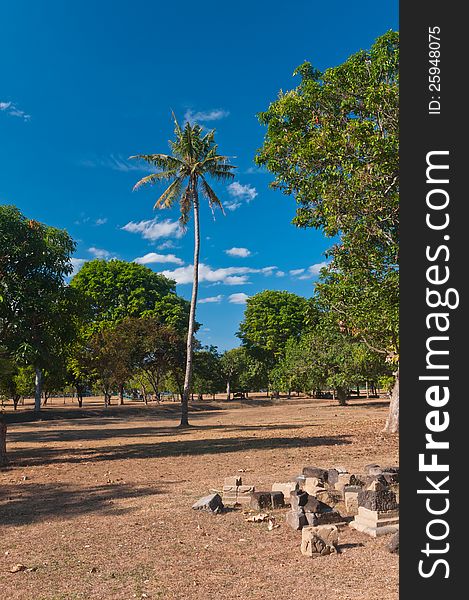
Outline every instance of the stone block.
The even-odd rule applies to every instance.
[[[337,547],[339,540],[339,529],[334,525],[322,525],[318,526],[307,526],[302,529],[302,540],[306,540],[313,532],[318,535],[328,544]]]
[[[241,486],[242,484],[242,478],[237,476],[234,476],[230,477],[226,477],[224,480],[224,486]]]
[[[369,509],[359,506],[358,513],[354,520],[350,523],[350,527],[374,537],[389,533],[393,533],[399,530],[399,515],[398,510],[380,511],[369,510]]]
[[[354,515],[358,514],[358,491],[345,491],[344,494],[345,508],[348,515]]]
[[[389,488],[390,491],[394,492],[396,499],[397,504],[401,503],[400,502],[399,493],[399,484],[391,484]]]
[[[274,483],[272,486],[272,492],[282,492],[284,497],[284,504],[290,504],[290,494],[297,489],[297,482],[287,482],[285,483]]]
[[[251,494],[255,492],[255,487],[248,485],[242,485],[237,487],[237,504],[244,505],[249,505],[251,500]]]
[[[301,530],[304,526],[309,525],[305,514],[302,508],[300,508],[295,510],[291,510],[286,513],[286,522],[292,529],[297,530]]]
[[[303,490],[305,484],[306,478],[304,475],[300,475],[294,479],[297,485],[297,489],[299,489]]]
[[[293,510],[297,509],[304,506],[307,502],[309,497],[308,493],[302,490],[296,490],[290,493],[290,504]]]
[[[342,467],[336,467],[328,470],[328,475],[327,480],[329,487],[335,488],[334,487],[337,482],[339,478],[339,474],[343,474],[348,472],[347,471],[346,469]]]
[[[317,491],[316,495],[315,495],[317,499],[326,504],[333,507],[337,504],[342,501],[342,494],[338,491],[328,489],[330,490]]]
[[[353,485],[363,487],[365,484],[365,476],[361,475],[352,474],[350,478],[350,485]]]
[[[228,486],[224,485],[222,491],[222,500],[225,505],[235,505],[237,502],[238,494],[237,489],[238,491],[238,486]]]
[[[399,467],[384,467],[382,471],[382,477],[384,477],[388,484],[391,485],[395,484],[399,484]]]
[[[374,476],[379,475],[383,472],[382,471],[381,467],[377,464],[369,464],[364,467],[364,471],[366,475],[370,475]]]
[[[254,509],[259,511],[272,508],[272,495],[270,491],[257,491],[250,494],[250,507]]]
[[[398,506],[395,493],[388,489],[374,491],[368,490],[363,490],[358,493],[358,506],[374,511],[387,511],[397,509]]]
[[[325,482],[327,481],[328,471],[325,469],[317,467],[311,466],[307,466],[303,468],[302,473],[306,478],[314,477]]]
[[[323,513],[319,513],[309,512],[305,511],[305,515],[308,523],[308,525],[315,526],[332,524],[345,522],[342,516],[337,510],[332,510]]]
[[[315,558],[316,557],[337,553],[338,535],[337,528],[333,527],[330,531],[326,531],[324,527],[305,527],[302,531],[301,551],[303,555]]]
[[[311,495],[315,496],[317,492],[325,489],[323,480],[319,479],[316,477],[306,477],[303,487],[304,491]]]
[[[284,498],[284,494],[280,491],[274,491],[272,492],[271,493],[271,505],[273,509],[283,508],[285,505]]]
[[[344,489],[345,485],[349,485],[350,484],[351,476],[349,473],[338,473],[338,478],[334,486],[336,490],[342,493]]]
[[[193,509],[198,510],[204,510],[209,512],[216,513],[222,512],[223,508],[224,508],[223,504],[222,499],[218,493],[203,497],[196,502],[192,507]]]

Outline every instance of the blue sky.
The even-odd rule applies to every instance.
[[[320,70],[340,63],[357,50],[370,47],[376,37],[391,29],[398,29],[398,0],[371,1],[283,2],[278,0],[222,4],[211,0],[196,4],[189,2],[83,0],[79,2],[14,0],[1,6],[0,34],[0,203],[16,204],[25,215],[69,231],[78,243],[75,259],[76,267],[93,257],[137,260],[178,280],[177,293],[190,298],[190,276],[193,248],[191,225],[183,236],[177,227],[177,209],[153,212],[152,207],[158,193],[157,187],[132,192],[132,186],[146,172],[127,158],[136,153],[166,152],[172,135],[171,108],[180,120],[194,119],[207,128],[216,128],[221,153],[231,156],[238,167],[234,184],[227,189],[216,187],[227,209],[226,216],[217,213],[215,222],[207,206],[202,210],[201,280],[197,318],[203,325],[198,338],[223,350],[240,344],[235,334],[243,315],[245,298],[265,289],[287,290],[310,297],[326,249],[332,244],[317,231],[296,229],[291,223],[295,210],[294,200],[268,188],[271,176],[254,168],[253,158],[265,135],[255,116],[272,102],[280,89],[289,90],[297,84],[291,72],[307,58]]]

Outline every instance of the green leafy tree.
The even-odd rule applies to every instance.
[[[220,361],[224,378],[228,400],[230,400],[232,391],[241,391],[246,393],[252,391],[257,391],[268,386],[268,370],[263,362],[249,354],[246,348],[242,346],[227,351],[222,354]]]
[[[232,171],[235,167],[228,162],[228,157],[218,154],[218,146],[215,142],[215,130],[204,133],[199,125],[187,122],[182,129],[175,118],[175,139],[170,142],[171,154],[140,154],[132,158],[141,159],[160,170],[151,174],[138,181],[133,189],[137,189],[144,185],[167,181],[171,182],[155,204],[155,208],[169,208],[177,201],[180,206],[180,222],[183,227],[187,225],[191,210],[193,211],[194,225],[194,275],[187,336],[187,347],[186,366],[181,407],[181,427],[189,426],[188,415],[188,405],[192,379],[196,304],[198,291],[198,275],[200,244],[199,215],[199,191],[206,197],[211,208],[218,207],[222,208],[221,202],[207,180],[208,177],[221,181],[227,181],[234,178]]]
[[[212,394],[213,396],[224,389],[225,381],[221,362],[221,358],[216,347],[212,346],[208,346],[199,350],[194,353],[194,367],[193,390],[202,399],[204,394]]]
[[[176,328],[182,328],[186,326],[189,309],[189,303],[176,295],[175,282],[142,265],[115,259],[109,261],[96,259],[85,263],[78,273],[72,279],[70,285],[75,289],[87,300],[89,313],[88,318],[90,332],[98,331],[104,326],[117,323],[127,317],[139,317],[145,315],[158,317],[164,323],[168,318]]]
[[[326,235],[338,239],[330,251],[332,277],[327,278],[328,298],[332,295],[342,296],[341,307],[334,303],[330,310],[339,309],[336,320],[346,322],[346,327],[397,366],[397,295],[399,227],[399,157],[398,152],[399,130],[399,39],[397,33],[390,31],[376,40],[370,50],[356,53],[340,65],[321,73],[306,62],[294,72],[302,79],[297,89],[280,95],[259,118],[268,129],[265,141],[256,158],[258,164],[267,167],[275,176],[273,186],[294,197],[298,206],[294,223],[299,226],[320,228]],[[392,432],[398,430],[399,381],[397,369],[396,385],[385,430]],[[390,320],[382,327],[381,310]],[[367,312],[372,304],[374,313]],[[331,292],[333,286],[337,286],[337,292]]]
[[[73,336],[70,315],[75,309],[74,295],[65,284],[64,279],[72,270],[70,257],[75,248],[75,243],[66,231],[57,229],[26,218],[15,206],[0,206],[0,338],[12,356],[18,361],[33,365],[35,370],[35,410],[40,411],[43,370],[52,364],[60,353],[65,342]]]
[[[284,355],[286,344],[290,338],[297,339],[305,332],[310,325],[310,318],[312,310],[311,302],[305,298],[286,291],[273,291],[267,290],[254,295],[248,299],[243,321],[240,325],[238,334],[248,352],[255,358],[263,363],[268,370],[272,369]]]

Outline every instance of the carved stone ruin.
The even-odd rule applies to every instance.
[[[334,526],[307,526],[302,529],[302,534],[301,551],[303,555],[314,558],[331,554],[336,553],[338,544],[338,529]]]

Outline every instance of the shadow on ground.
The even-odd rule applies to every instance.
[[[203,439],[172,441],[165,441],[104,446],[93,448],[50,448],[42,446],[31,448],[14,450],[9,452],[10,467],[43,465],[57,463],[72,463],[110,461],[129,459],[143,459],[205,455],[212,455],[242,451],[246,452],[251,450],[272,449],[305,448],[351,444],[350,435],[338,435],[327,437],[320,436],[310,437],[268,437],[264,438],[250,437],[232,437],[213,439]]]
[[[1,524],[5,526],[15,526],[24,525],[53,518],[70,519],[87,514],[99,512],[106,514],[113,514],[129,512],[132,508],[120,508],[114,505],[115,500],[161,494],[156,488],[143,487],[126,484],[106,484],[87,487],[77,487],[66,484],[57,483],[51,484],[37,484],[24,482],[23,484],[3,485],[0,490],[0,504]]]
[[[201,431],[211,431],[238,432],[303,429],[309,425],[283,424],[253,425],[199,425],[185,429],[179,429],[175,427],[152,426],[138,427],[124,427],[120,428],[103,426],[103,419],[89,419],[87,423],[87,429],[60,429],[65,423],[60,423],[55,430],[27,429],[18,428],[14,431],[8,431],[8,442],[46,443],[51,442],[96,441],[117,438],[138,438],[181,435],[185,435]]]

